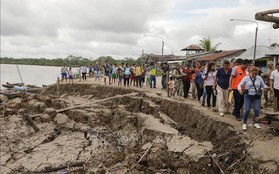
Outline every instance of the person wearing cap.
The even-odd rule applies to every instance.
[[[247,76],[246,71],[247,65],[247,61],[245,61],[239,58],[237,61],[238,66],[236,66],[233,68],[232,69],[231,76],[229,82],[229,90],[233,90],[234,102],[234,109],[232,114],[233,114],[238,121],[242,121],[241,120],[240,112],[243,106],[244,100],[244,96],[239,94],[238,86],[242,79],[246,76]]]
[[[261,74],[261,75],[264,80],[265,84],[269,87],[270,87],[270,80],[271,74],[274,70],[273,64],[274,65],[272,61],[269,61],[267,65],[267,72]],[[265,103],[263,104],[266,106],[273,102],[273,92],[272,90],[269,92],[270,91],[265,89],[263,92],[264,94]],[[268,92],[269,94],[270,92],[270,97],[268,97]]]

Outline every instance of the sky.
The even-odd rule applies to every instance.
[[[231,18],[251,20],[255,20],[255,13],[262,11],[279,8],[279,0],[1,0],[1,57],[7,57],[22,58],[26,57],[39,58],[43,57],[52,59],[59,57],[65,58],[70,55],[86,57],[87,58],[97,58],[101,56],[111,56],[117,59],[122,59],[127,57],[138,58],[141,54],[143,49],[145,53],[161,54],[162,40],[165,43],[164,54],[185,55],[185,52],[179,51],[183,48],[192,44],[199,44],[200,40],[205,37],[210,37],[213,44],[221,43],[219,50],[247,49],[254,45],[256,23],[250,22],[230,21]],[[279,43],[279,29],[273,29],[271,23],[261,21],[257,21],[259,26],[258,37],[258,45],[269,45],[275,42]]]

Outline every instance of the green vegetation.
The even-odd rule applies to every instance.
[[[51,66],[61,66],[65,65],[67,66],[78,67],[83,65],[87,65],[88,66],[93,64],[97,62],[100,64],[105,63],[103,62],[107,61],[112,64],[118,63],[116,64],[126,63],[131,64],[139,62],[139,63],[144,64],[145,59],[144,58],[140,58],[136,60],[131,58],[126,58],[121,60],[115,59],[110,56],[103,56],[96,59],[90,59],[71,55],[66,58],[49,59],[43,58],[21,58],[19,59],[15,58],[1,57],[0,62],[0,64],[19,64],[32,65]]]
[[[206,52],[213,50],[216,50],[217,48],[221,43],[220,42],[216,44],[216,45],[212,47],[212,43],[210,37],[206,38],[205,37],[201,40],[200,41],[200,45],[202,49]]]

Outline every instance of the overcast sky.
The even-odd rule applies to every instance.
[[[218,49],[224,50],[248,48],[254,44],[255,24],[243,22],[231,21],[228,19],[235,18],[253,20],[256,12],[279,8],[279,0],[1,0],[1,57],[44,57],[49,58],[66,57],[69,55],[81,56],[89,58],[96,58],[100,56],[112,56],[115,58],[122,58],[129,57],[138,58],[143,48],[146,53],[161,54],[161,39],[154,37],[145,37],[144,34],[155,35],[161,36],[165,42],[165,54],[185,55],[179,50],[191,44],[199,44],[199,40],[209,35],[214,43],[222,42]],[[279,29],[273,29],[270,23],[257,21],[259,25],[258,40],[258,45],[268,45],[275,42],[279,43]]]

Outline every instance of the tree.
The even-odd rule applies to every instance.
[[[269,46],[272,47],[279,47],[279,44],[277,43],[273,43]]]
[[[205,52],[212,51],[212,50],[216,50],[217,48],[221,43],[222,42],[217,43],[213,48],[212,45],[210,37],[206,38],[205,37],[201,40],[200,41],[200,45],[203,49]]]

